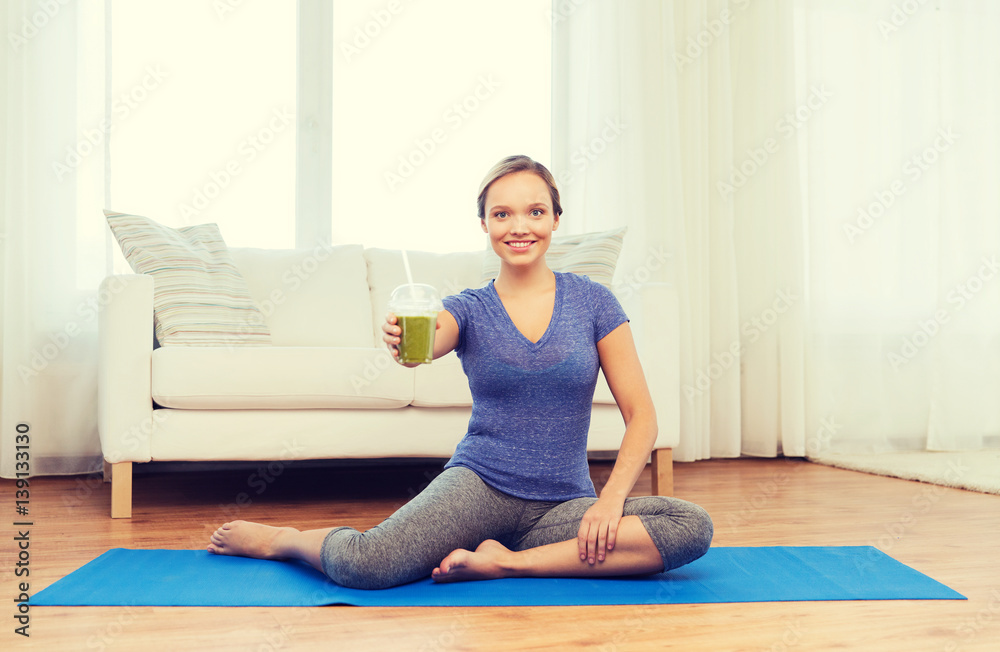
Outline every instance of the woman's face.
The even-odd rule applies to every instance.
[[[544,180],[532,172],[522,171],[499,178],[488,189],[485,202],[485,217],[482,221],[482,228],[488,234],[492,247],[502,261],[519,266],[532,264],[543,257],[550,244],[552,232],[558,227],[558,217],[553,213],[550,191]]]

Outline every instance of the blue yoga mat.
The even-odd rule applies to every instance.
[[[871,547],[712,547],[704,557],[684,567],[652,576],[614,579],[548,579],[522,578],[435,585],[429,578],[386,590],[369,591],[340,587],[306,564],[214,555],[205,551],[112,549],[30,598],[32,606],[311,606],[334,605],[379,606],[480,606],[613,605],[839,600],[966,599],[962,595]]]

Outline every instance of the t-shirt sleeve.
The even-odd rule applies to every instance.
[[[457,355],[461,357],[464,351],[466,327],[470,318],[472,307],[470,299],[464,292],[460,294],[447,296],[442,299],[445,310],[449,312],[454,318],[458,324],[459,332],[458,344],[455,349]]]
[[[610,289],[597,283],[591,283],[591,298],[593,309],[595,342],[599,341],[622,324],[630,321],[620,303]]]

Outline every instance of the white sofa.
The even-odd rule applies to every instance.
[[[391,290],[406,279],[400,251],[346,245],[305,250],[230,249],[233,258],[271,330],[271,346],[190,347],[176,346],[153,348],[153,276],[135,274],[110,276],[102,282],[100,318],[99,428],[106,473],[112,484],[112,517],[131,517],[132,464],[153,461],[257,461],[354,458],[449,457],[466,430],[472,404],[467,380],[454,353],[419,368],[406,368],[392,362],[382,342],[380,329]],[[672,494],[671,449],[679,442],[679,345],[676,295],[666,283],[617,286],[617,293],[629,316],[657,410],[659,432],[654,453],[654,494]],[[415,279],[435,286],[445,295],[480,286],[484,252],[437,254],[416,251],[409,254]],[[617,451],[624,431],[623,421],[602,375],[595,395],[588,450]]]

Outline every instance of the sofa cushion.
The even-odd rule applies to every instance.
[[[152,275],[154,282],[153,311],[155,335],[161,346],[262,346],[272,343],[265,319],[253,302],[246,283],[233,261],[216,224],[204,224],[175,229],[164,226],[148,218],[104,210],[109,226],[119,243],[124,256],[135,273]]]
[[[559,237],[554,237],[546,253],[546,262],[553,271],[580,274],[611,289],[616,266],[627,228],[622,227],[617,229],[601,232]],[[500,268],[500,259],[490,247],[485,253],[479,285],[484,285],[497,276]]]
[[[394,363],[385,349],[324,347],[272,347],[249,348],[162,347],[152,352],[152,397],[160,406],[183,409],[289,409],[328,408],[397,408],[409,404],[413,397],[413,371]]]
[[[408,251],[408,257],[415,282],[433,285],[443,297],[458,293],[467,288],[474,288],[482,285],[479,280],[485,252],[481,251],[442,254],[420,251]],[[383,347],[381,325],[388,311],[389,296],[396,287],[407,282],[401,250],[370,248],[364,252],[368,267],[368,280],[371,296],[371,316],[374,329],[374,343],[376,347]]]
[[[278,250],[235,248],[231,250],[233,259],[247,281],[250,292],[267,320],[274,346],[305,346],[370,347],[373,328],[366,266],[361,245],[340,245],[301,250]]]

